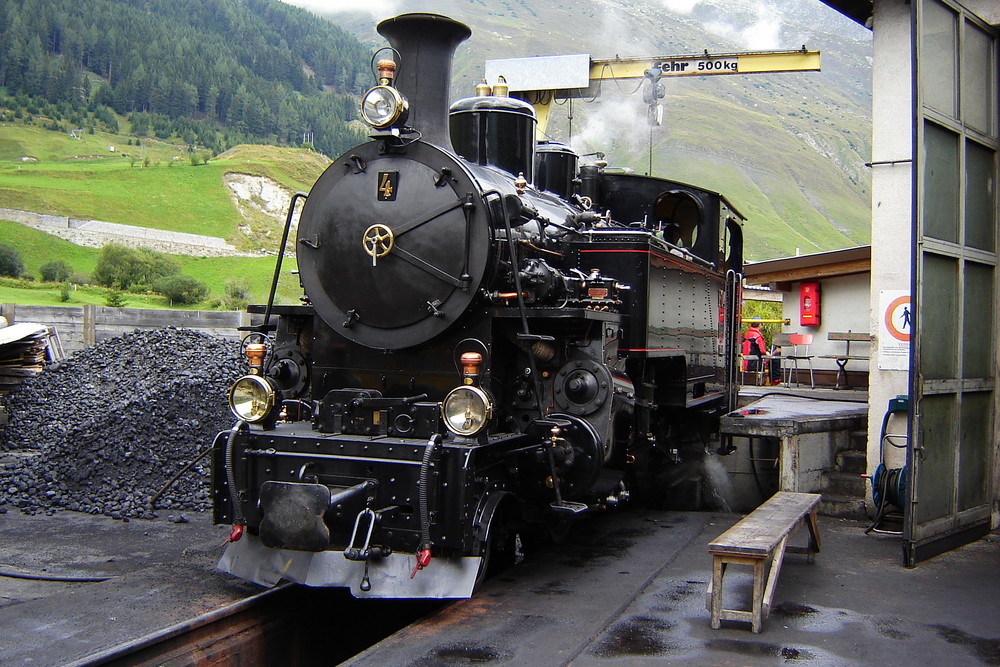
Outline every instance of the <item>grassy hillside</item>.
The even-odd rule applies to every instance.
[[[270,247],[276,243],[262,238],[245,239],[237,232],[243,221],[222,181],[224,174],[234,172],[269,177],[291,191],[307,191],[329,162],[324,156],[302,149],[247,146],[236,147],[203,165],[193,166],[186,150],[178,145],[144,138],[141,145],[122,145],[123,137],[99,132],[77,141],[65,133],[5,123],[0,126],[0,206],[31,211],[219,237],[246,248]]]
[[[186,308],[211,308],[224,294],[227,280],[236,277],[245,278],[251,290],[251,301],[257,303],[266,302],[275,264],[275,257],[228,257],[204,258],[176,255],[172,258],[181,266],[181,273],[192,276],[206,284],[211,292],[204,302]],[[41,265],[54,259],[62,259],[78,274],[90,275],[96,266],[100,250],[75,245],[46,233],[12,222],[0,220],[0,239],[16,247],[21,254],[28,274],[38,277]],[[91,304],[104,305],[107,289],[86,286],[72,291],[69,302],[62,302],[59,285],[7,280],[0,283],[0,302],[30,305],[74,305]],[[278,303],[297,304],[301,291],[297,277],[291,273],[297,266],[294,258],[285,258],[279,284]],[[131,294],[125,295],[130,306],[144,308],[163,308],[169,305],[164,296]]]
[[[225,281],[233,277],[246,277],[252,293],[249,303],[266,303],[274,268],[274,258],[240,258],[234,259],[210,258],[194,259],[174,256],[183,266],[181,273],[194,277],[210,286],[210,294],[202,301],[196,304],[180,305],[170,303],[166,297],[153,293],[124,293],[127,307],[159,309],[174,308],[193,310],[225,309],[222,299],[225,292]],[[22,281],[0,277],[0,303],[11,303],[21,305],[75,306],[84,305],[106,305],[108,289],[100,287],[87,285],[72,287],[67,302],[62,300],[62,286],[58,284]],[[302,293],[297,277],[289,273],[296,268],[295,259],[285,259],[275,302],[281,304],[300,305],[299,297]]]
[[[37,127],[5,123],[0,125],[0,207],[17,209],[225,238],[238,247],[276,249],[282,222],[260,214],[245,219],[237,209],[222,179],[228,172],[269,177],[291,192],[308,190],[330,160],[309,150],[261,146],[238,146],[203,164],[193,166],[186,148],[167,142],[143,138],[141,145],[129,145],[126,137],[97,132],[75,140],[67,134]],[[210,296],[192,308],[214,307],[225,292],[226,280],[244,276],[250,286],[253,302],[265,301],[274,269],[274,257],[247,258],[243,257],[209,258],[173,256],[184,272],[209,286]],[[12,222],[0,220],[0,239],[19,250],[29,275],[38,276],[41,264],[57,259],[65,260],[77,274],[91,275],[97,263],[99,249],[78,246],[43,232]],[[60,286],[11,282],[0,287],[0,302],[61,305]],[[297,277],[288,274],[295,266],[295,259],[289,259],[279,285],[279,303],[297,303],[301,291]],[[104,304],[106,290],[95,288],[74,289],[67,304]],[[168,306],[166,299],[160,296],[128,294],[129,306],[156,308]]]

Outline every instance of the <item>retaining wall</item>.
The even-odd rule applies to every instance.
[[[92,220],[83,220],[14,209],[0,208],[0,219],[13,221],[49,233],[78,245],[99,248],[112,242],[131,247],[142,247],[170,254],[182,254],[198,256],[251,256],[242,252],[221,238]]]
[[[237,327],[251,325],[261,318],[241,311],[195,311],[122,308],[88,305],[80,307],[48,306],[31,306],[8,304],[0,304],[0,314],[11,324],[18,322],[32,322],[55,327],[58,336],[66,355],[109,338],[138,329],[156,329],[170,327],[193,329],[239,342],[242,336]]]

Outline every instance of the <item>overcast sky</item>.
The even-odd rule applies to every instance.
[[[306,8],[317,13],[342,12],[350,11],[369,12],[378,17],[394,14],[403,4],[397,0],[281,0],[290,4]]]
[[[776,3],[764,1],[755,3],[756,18],[749,24],[735,25],[723,19],[706,23],[704,29],[752,50],[763,50],[784,48],[781,39],[782,18]],[[381,19],[408,11],[432,11],[447,14],[452,0],[283,0],[284,2],[306,8],[318,13],[353,12],[367,12],[375,19]],[[704,0],[658,0],[669,11],[679,14],[689,14]]]

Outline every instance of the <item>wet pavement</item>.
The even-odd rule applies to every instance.
[[[158,519],[125,521],[61,510],[50,516],[39,514],[29,516],[10,508],[6,513],[0,514],[0,611],[12,604],[69,593],[102,579],[113,578],[155,565],[185,565],[202,569],[213,568],[228,534],[226,526],[212,526],[210,513],[161,511]],[[95,581],[73,581],[91,579]]]
[[[720,630],[711,630],[705,594],[712,568],[706,545],[740,518],[734,514],[638,512],[602,517],[575,530],[567,543],[545,550],[492,580],[476,598],[454,604],[354,658],[350,665],[468,665],[499,664],[562,665],[650,664],[733,665],[1000,665],[1000,537],[996,534],[918,565],[915,569],[903,569],[899,537],[864,534],[864,523],[819,517],[823,550],[810,565],[803,556],[787,555],[779,578],[772,611],[760,634],[753,634],[746,623],[724,622]],[[749,568],[730,567],[726,586],[728,607],[749,598],[752,581]]]
[[[1000,537],[997,533],[908,569],[903,568],[899,537],[864,534],[865,523],[820,517],[822,551],[811,565],[803,556],[787,554],[774,597],[774,607],[760,634],[751,634],[748,623],[728,622],[712,631],[704,600],[712,564],[706,546],[740,518],[728,513],[653,512],[632,510],[598,516],[575,527],[564,543],[544,548],[488,582],[476,597],[450,605],[395,634],[348,662],[354,665],[768,665],[1000,665]],[[146,632],[158,621],[178,622],[196,606],[214,608],[262,590],[210,570],[228,529],[211,525],[207,515],[188,515],[188,524],[162,519],[125,522],[67,512],[31,517],[12,511],[0,516],[0,570],[10,573],[113,578],[99,583],[48,581],[0,577],[0,664],[69,664],[74,653],[91,653],[106,644]],[[727,606],[749,598],[750,568],[731,567],[727,579]],[[330,623],[353,608],[347,600],[330,607]],[[364,611],[370,623],[378,623],[378,606],[369,604]],[[44,654],[37,649],[61,643],[66,651]]]

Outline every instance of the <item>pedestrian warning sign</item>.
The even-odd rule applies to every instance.
[[[878,350],[878,369],[883,370],[908,370],[909,366],[910,341],[913,316],[911,297],[909,291],[894,290],[881,290],[880,295],[880,332]]]

